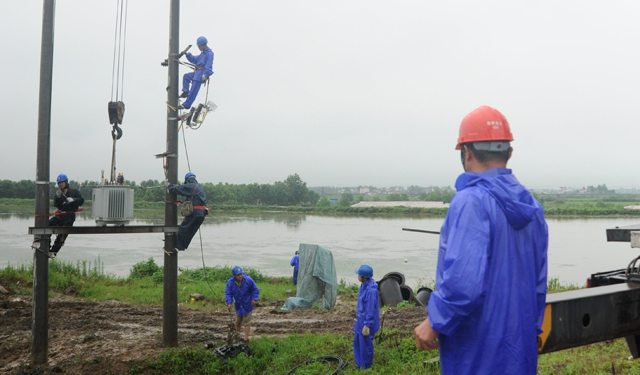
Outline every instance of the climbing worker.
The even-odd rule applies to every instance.
[[[428,318],[415,328],[414,335],[418,347],[426,350],[439,349],[442,374],[513,374],[534,375],[537,371],[537,337],[541,332],[546,297],[548,230],[542,206],[506,167],[513,150],[510,143],[513,139],[508,121],[497,109],[482,105],[462,119],[456,149],[461,151],[461,159],[465,173],[460,175],[455,183],[456,191],[441,229],[436,276],[436,289],[431,294],[427,308]]]
[[[201,84],[206,84],[207,80],[213,73],[213,66],[214,54],[211,49],[207,46],[208,41],[206,37],[200,36],[197,40],[198,47],[201,52],[199,55],[195,56],[188,52],[186,54],[188,61],[195,65],[194,71],[189,73],[184,74],[182,92],[179,98],[187,98],[178,108],[181,109],[189,109],[195,100],[200,88]]]
[[[244,273],[242,268],[236,265],[232,269],[232,277],[227,281],[225,291],[225,299],[230,313],[232,303],[235,302],[236,320],[236,331],[241,333],[241,327],[244,326],[244,341],[248,343],[249,339],[250,325],[252,317],[252,312],[259,298],[259,290],[252,278]]]
[[[290,264],[294,268],[293,275],[293,285],[297,285],[297,281],[299,266],[299,251],[296,251],[294,257],[291,259]]]
[[[189,215],[185,216],[179,228],[176,243],[176,250],[181,251],[187,249],[192,239],[197,232],[204,219],[208,214],[208,210],[206,206],[206,195],[203,187],[197,181],[194,173],[188,172],[185,176],[185,182],[181,185],[175,185],[165,182],[165,186],[170,193],[175,193],[186,197],[186,202],[182,204],[189,204],[189,201],[193,206],[193,212]]]
[[[371,367],[374,355],[373,338],[380,326],[379,315],[378,285],[373,278],[373,270],[371,266],[364,264],[354,270],[358,276],[358,280],[362,283],[360,287],[357,302],[356,321],[353,328],[354,334],[354,339],[353,343],[355,362],[359,369],[367,369]]]
[[[49,222],[49,226],[73,226],[75,219],[75,213],[84,202],[84,200],[78,190],[70,188],[66,174],[60,173],[57,178],[58,189],[53,202],[54,207],[58,209],[50,219]],[[69,234],[58,234],[54,242],[49,251],[51,257],[55,257],[65,242]]]

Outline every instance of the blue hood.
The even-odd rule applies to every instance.
[[[468,172],[464,173],[458,177],[455,186],[457,191],[476,186],[485,190],[495,198],[498,204],[506,216],[508,222],[514,229],[519,230],[525,227],[533,220],[536,213],[541,207],[529,191],[520,184],[512,173],[510,169],[500,168],[494,168],[478,173]]]

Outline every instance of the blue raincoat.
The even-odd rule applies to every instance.
[[[206,195],[202,185],[197,185],[198,183],[195,176],[190,176],[183,185],[176,185],[170,184],[167,188],[170,193],[174,193],[185,196],[188,201],[192,200],[192,194],[194,207],[193,214],[185,217],[181,223],[178,232],[176,243],[176,249],[183,250],[187,249],[192,239],[197,232],[205,217],[206,216],[205,211],[202,207],[206,206]]]
[[[202,76],[203,74],[209,77],[213,74],[212,70],[213,66],[214,54],[211,49],[208,47],[197,56],[192,55],[191,53],[187,53],[186,57],[188,61],[195,65],[204,67],[204,70],[200,69],[196,69],[194,72],[186,73],[183,77],[183,84],[182,91],[190,93],[183,103],[184,108],[190,108],[194,101],[199,91],[202,81]]]
[[[435,290],[431,295],[428,306],[428,318],[434,330],[439,331],[441,374],[537,374],[537,336],[541,331],[546,295],[548,231],[542,207],[512,174],[510,169],[494,168],[480,173],[467,172],[459,176],[456,183],[457,192],[453,198],[447,216],[441,229]]]
[[[290,263],[290,265],[294,267],[293,278],[293,285],[296,285],[297,283],[297,279],[299,268],[299,256],[297,253],[292,259]]]
[[[225,299],[227,304],[231,304],[235,301],[235,310],[238,315],[245,316],[255,308],[251,303],[252,300],[259,300],[259,289],[251,277],[243,273],[243,278],[240,285],[236,284],[234,277],[232,277],[227,281],[225,291]]]
[[[357,304],[356,321],[353,328],[354,334],[354,340],[353,344],[355,361],[358,368],[368,369],[372,365],[374,353],[373,341],[373,337],[380,327],[379,314],[378,285],[374,279],[370,279],[361,284],[359,292]],[[369,336],[365,337],[362,334],[362,330],[365,325],[369,327],[370,331]]]

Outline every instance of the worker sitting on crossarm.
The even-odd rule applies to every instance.
[[[195,56],[188,52],[186,54],[188,61],[197,66],[194,71],[183,75],[183,86],[180,98],[187,98],[178,108],[181,109],[189,109],[192,105],[199,91],[201,84],[206,84],[208,79],[213,73],[213,66],[214,54],[211,49],[207,46],[208,41],[204,36],[200,36],[197,40],[197,45],[201,52],[199,55]]]
[[[53,204],[58,210],[49,221],[49,226],[73,226],[75,219],[75,213],[84,202],[84,200],[78,190],[69,188],[68,179],[65,174],[59,174],[57,178],[57,183],[59,188],[56,192]],[[68,234],[58,234],[53,245],[49,251],[51,257],[55,257],[65,242]]]
[[[208,212],[206,205],[206,195],[203,187],[197,181],[194,173],[188,172],[185,176],[185,182],[181,185],[175,185],[165,182],[166,187],[170,193],[174,193],[185,196],[187,201],[191,201],[193,205],[193,213],[185,217],[179,227],[176,243],[176,250],[181,251],[187,249],[192,239],[198,230]]]

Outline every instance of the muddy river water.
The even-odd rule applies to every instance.
[[[344,278],[349,284],[358,281],[353,271],[359,264],[366,263],[372,266],[377,277],[391,271],[403,272],[407,280],[407,284],[415,288],[418,284],[431,284],[435,276],[438,242],[439,237],[435,235],[401,231],[405,227],[439,231],[444,218],[346,217],[275,213],[256,214],[216,214],[207,218],[201,228],[202,253],[198,234],[185,252],[179,254],[179,268],[202,268],[203,259],[207,266],[236,264],[255,268],[271,276],[289,276],[292,272],[289,262],[300,243],[319,244],[333,252],[339,280]],[[605,229],[617,226],[638,224],[640,219],[618,218],[591,218],[587,219],[548,219],[550,237],[549,252],[549,277],[559,277],[560,282],[582,285],[591,273],[623,268],[639,253],[627,243],[607,243]],[[71,235],[57,258],[63,261],[93,261],[100,258],[106,272],[125,277],[133,264],[153,257],[160,266],[163,261],[163,234],[113,234],[109,235]],[[32,262],[33,254],[30,248],[33,236],[28,234],[28,227],[34,225],[33,217],[27,214],[0,212],[0,267]],[[96,225],[88,213],[82,212],[75,223],[82,226]],[[162,224],[156,221],[140,217],[130,224],[141,225]]]

